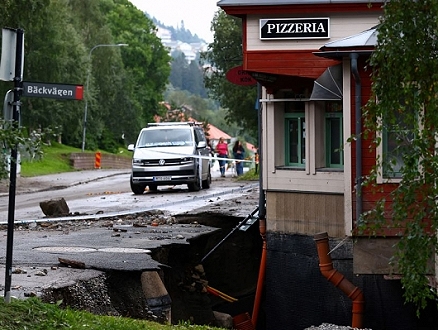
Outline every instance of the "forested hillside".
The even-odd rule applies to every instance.
[[[83,133],[85,132],[85,149],[114,151],[119,146],[134,142],[140,129],[159,115],[165,117],[167,110],[162,101],[171,105],[172,110],[180,110],[197,119],[211,123],[233,136],[244,136],[253,131],[246,129],[240,117],[229,116],[229,109],[220,107],[220,99],[205,88],[204,73],[212,69],[205,60],[202,67],[199,63],[199,56],[189,64],[178,51],[171,54],[156,35],[157,27],[151,19],[126,0],[23,0],[19,2],[7,0],[0,3],[0,22],[3,27],[24,29],[24,64],[23,81],[62,84],[82,85],[84,89],[84,100],[61,100],[21,96],[21,124],[26,135],[51,128],[61,143],[80,148],[83,144]],[[185,29],[183,23],[178,28],[168,27],[177,38],[185,42],[199,42],[200,38]],[[8,90],[13,89],[13,82],[0,81],[0,93],[4,96]]]
[[[24,29],[24,81],[83,85],[88,106],[86,122],[86,149],[95,150],[99,148],[109,150],[117,145],[123,135],[127,141],[134,141],[139,130],[158,113],[164,113],[160,106],[170,72],[170,55],[155,34],[155,24],[127,0],[23,0],[21,1],[3,1],[0,5],[0,22],[2,27],[19,28]],[[22,97],[21,117],[23,125],[28,131],[56,127],[64,144],[81,147],[85,115],[85,101],[63,101],[51,99]],[[7,90],[13,88],[13,82],[0,82],[0,91],[4,96]],[[116,46],[119,44],[128,44],[128,46]]]
[[[200,60],[200,51],[194,61],[188,61],[182,51],[176,50],[171,53],[172,60],[169,81],[164,95],[164,99],[170,106],[173,114],[177,113],[181,116],[188,118],[192,117],[198,120],[210,123],[233,136],[243,136],[252,143],[256,143],[254,136],[250,136],[240,127],[238,122],[227,120],[227,116],[228,110],[220,107],[219,103],[211,98],[205,85],[204,80],[205,71],[209,69],[210,65],[209,63],[201,65]],[[189,30],[185,29],[183,20],[178,27],[170,26],[145,13],[153,22],[156,26],[171,31],[172,37],[172,41],[180,43],[193,44],[204,44],[205,42]],[[166,120],[174,120],[174,115],[172,115]]]

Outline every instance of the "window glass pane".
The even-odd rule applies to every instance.
[[[286,163],[290,165],[295,165],[302,166],[305,162],[305,121],[304,116],[297,116],[295,117],[286,119],[287,129],[287,138]]]
[[[147,148],[152,147],[160,147],[183,146],[189,146],[193,145],[193,141],[190,129],[163,129],[152,129],[143,131],[139,140],[138,147],[143,147]]]
[[[290,163],[299,163],[299,120],[298,118],[294,118],[289,120],[289,159]]]
[[[344,164],[343,155],[343,119],[342,102],[325,102],[326,132],[326,166],[332,168],[342,168]]]
[[[386,148],[384,157],[385,161],[385,170],[384,172],[386,176],[396,177],[400,177],[400,170],[403,164],[402,154],[397,139],[398,131],[388,131],[386,135]]]
[[[329,150],[330,160],[330,164],[333,164],[342,165],[341,152],[341,146],[340,142],[342,141],[342,132],[341,119],[339,118],[331,118],[329,119],[330,131],[331,133],[329,139],[330,137],[330,145]]]
[[[401,169],[404,163],[403,160],[403,152],[408,148],[413,137],[411,130],[406,127],[406,123],[402,120],[403,113],[399,112],[395,113],[396,119],[396,123],[392,125],[387,125],[384,130],[383,153],[383,171],[384,177],[401,178]]]

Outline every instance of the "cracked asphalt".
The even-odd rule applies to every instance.
[[[70,284],[85,278],[93,278],[108,270],[138,271],[155,270],[162,266],[149,255],[150,250],[169,244],[189,244],[188,240],[199,235],[206,235],[218,229],[194,223],[177,224],[174,217],[177,213],[194,215],[208,212],[245,218],[258,205],[258,182],[241,182],[229,177],[220,179],[214,172],[212,187],[221,187],[230,191],[224,195],[212,189],[207,199],[191,200],[185,192],[173,193],[171,198],[179,201],[161,210],[152,212],[155,208],[148,208],[144,210],[132,210],[131,204],[125,213],[119,211],[114,214],[88,214],[88,217],[79,217],[49,219],[42,217],[16,224],[13,239],[12,296],[23,297],[30,294],[37,294],[47,288]],[[31,178],[17,178],[16,196],[25,196],[35,192],[52,191],[59,197],[63,189],[107,178],[115,178],[129,174],[127,170],[95,170],[60,174]],[[4,290],[6,255],[0,255],[0,293]],[[7,246],[7,235],[4,213],[0,220],[0,244]],[[78,261],[84,263],[84,269],[72,269],[59,262],[64,259]],[[0,198],[8,198],[8,182],[2,181],[0,187]],[[95,200],[86,203],[97,204],[102,196],[94,196]],[[135,198],[139,197],[128,193],[126,198]],[[159,205],[156,199],[151,201],[153,206]]]

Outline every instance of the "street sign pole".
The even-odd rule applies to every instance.
[[[9,198],[8,217],[7,240],[6,259],[5,282],[4,297],[6,303],[10,303],[11,297],[12,268],[13,252],[13,242],[15,214],[15,203],[16,185],[18,145],[11,146],[10,165],[10,175]],[[20,111],[20,95],[22,87],[22,61],[23,51],[24,31],[21,29],[16,29],[16,43],[15,66],[13,109],[12,121],[14,125],[19,125]]]

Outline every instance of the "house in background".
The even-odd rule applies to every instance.
[[[222,0],[217,3],[226,13],[242,19],[243,67],[262,87],[261,103],[262,133],[262,187],[266,196],[267,258],[263,314],[256,329],[301,329],[326,322],[349,326],[359,313],[364,327],[375,329],[434,329],[438,323],[436,306],[433,301],[417,319],[414,306],[404,303],[403,292],[399,279],[390,276],[389,259],[392,255],[392,247],[397,239],[391,227],[379,237],[371,239],[353,233],[361,214],[375,206],[376,198],[368,188],[362,188],[361,181],[385,150],[372,148],[371,139],[362,136],[361,110],[370,97],[371,86],[370,73],[367,62],[376,44],[375,29],[383,12],[384,0],[291,0],[287,1],[257,0]],[[349,280],[354,288],[363,291],[360,303],[352,300],[322,276],[319,266],[320,261],[314,238],[327,232],[332,250],[330,254],[335,268]],[[377,182],[387,193],[396,187],[397,179],[388,184],[381,178]],[[347,139],[356,135],[356,140],[350,143]]]
[[[210,141],[212,147],[215,148],[218,142],[221,137],[229,144],[230,144],[232,137],[212,124],[208,124],[207,131],[206,135],[207,134]]]
[[[186,121],[199,122],[199,121],[189,116],[192,110],[188,105],[184,105],[179,109],[172,109],[171,105],[167,102],[162,102],[162,104],[167,110],[166,118],[164,118],[164,121],[177,121],[175,120]],[[206,130],[206,135],[210,142],[210,144],[214,150],[221,136],[229,145],[230,152],[237,137],[232,137],[217,127],[209,123],[208,124],[205,130]],[[245,157],[249,160],[253,160],[257,149],[252,143],[245,142],[244,148],[245,147],[247,153]],[[154,119],[156,123],[157,122],[163,121],[163,118],[157,115]],[[244,166],[253,166],[249,162]]]

